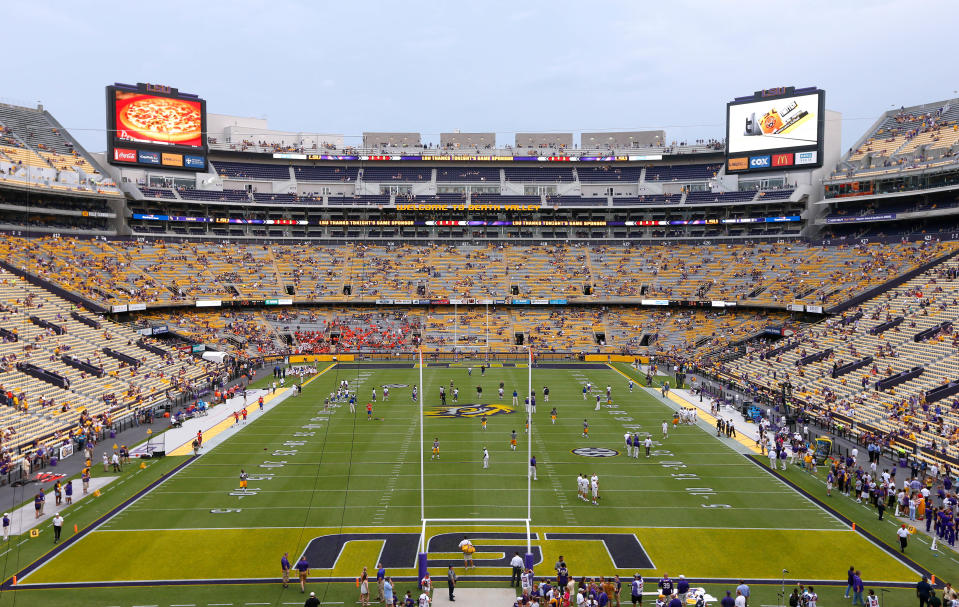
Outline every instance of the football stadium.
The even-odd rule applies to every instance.
[[[680,114],[643,117],[662,128],[507,131],[494,112],[477,115],[487,132],[365,130],[361,134],[312,132],[351,110],[347,91],[305,125],[232,113],[224,99],[242,96],[240,80],[284,92],[259,112],[318,103],[272,73],[228,58],[220,41],[208,52],[238,89],[195,86],[194,66],[134,71],[91,51],[83,77],[98,79],[88,116],[59,110],[84,93],[62,89],[46,103],[0,102],[0,510],[0,606],[181,607],[303,605],[646,606],[958,605],[959,368],[959,95],[910,92],[880,102],[875,113],[845,106],[853,81],[772,83],[763,75],[736,93],[697,90],[698,100],[722,125],[701,125]],[[413,108],[422,64],[408,66],[412,87],[383,101]],[[569,124],[602,124],[600,105],[570,118]],[[698,138],[670,134],[679,125],[703,130]],[[57,80],[66,47],[43,79]],[[382,129],[381,116],[362,114],[357,120]]]

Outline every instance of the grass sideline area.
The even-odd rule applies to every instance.
[[[409,394],[420,370],[413,368],[390,369],[359,365],[334,369],[308,384],[300,397],[289,398],[257,420],[226,431],[227,439],[25,578],[13,591],[0,592],[0,606],[12,595],[29,597],[30,604],[123,605],[286,603],[303,600],[298,590],[278,585],[279,558],[285,550],[293,560],[318,537],[354,533],[420,534],[419,449],[426,449],[425,500],[427,517],[525,518],[527,461],[523,411],[512,410],[512,389],[526,393],[526,368],[494,367],[481,374],[478,367],[424,368],[426,410],[424,444],[419,446],[419,408]],[[568,369],[533,368],[538,407],[533,420],[533,450],[539,464],[531,500],[534,540],[542,559],[536,574],[549,574],[559,553],[565,555],[573,575],[633,575],[634,567],[618,567],[602,535],[633,535],[652,566],[640,569],[649,582],[667,572],[672,578],[768,580],[756,590],[764,604],[775,604],[782,568],[794,579],[843,581],[850,563],[862,570],[868,582],[915,583],[918,574],[702,428],[680,425],[663,440],[660,425],[672,409],[636,385],[631,394],[621,372],[608,367],[585,366]],[[364,565],[373,570],[384,546],[382,539],[348,541],[331,567],[315,567],[309,587],[330,602],[356,600],[355,584],[318,579],[355,579]],[[102,513],[184,460],[170,457],[150,465],[135,481],[95,502]],[[625,457],[622,437],[627,427],[656,440],[651,459]],[[345,378],[360,396],[355,416],[344,405],[326,412],[322,401]],[[578,473],[600,475],[601,506],[578,501],[574,484]],[[525,539],[479,540],[477,557],[497,558],[514,547],[525,551]],[[430,526],[428,534],[481,535],[491,529],[472,524]],[[7,577],[47,551],[26,543],[19,549],[23,556],[4,568]],[[595,411],[595,397],[581,397],[585,380],[604,393],[609,384],[613,400]],[[447,562],[463,563],[457,554],[437,549],[430,572],[441,578]],[[452,380],[460,391],[458,402],[439,410],[438,389]],[[480,565],[468,575],[507,576],[507,568]],[[31,584],[85,583],[95,587],[30,589]],[[389,568],[394,578],[416,575],[412,563]],[[240,468],[254,475],[246,492],[237,491]],[[736,584],[714,582],[703,585],[716,597]],[[364,409],[374,387],[379,391],[370,421]],[[429,460],[433,436],[441,440],[440,460]],[[141,587],[94,588],[127,581],[149,584]],[[490,469],[481,468],[482,446],[490,448]],[[550,539],[548,535],[573,532],[589,537]],[[508,447],[512,429],[518,432],[518,450]],[[382,401],[382,385],[392,385],[389,402]],[[582,437],[583,419],[590,421],[589,439]],[[550,386],[550,403],[543,402],[542,386]],[[190,585],[167,586],[172,580],[194,580]],[[551,424],[550,407],[557,407],[558,422]],[[495,391],[502,380],[505,394],[501,402]],[[520,526],[495,530],[525,534]],[[479,418],[484,411],[489,419],[484,431]],[[823,604],[833,589],[821,589]],[[892,590],[888,600],[909,591]],[[413,583],[399,582],[401,592]]]

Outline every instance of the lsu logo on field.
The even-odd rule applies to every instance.
[[[423,414],[431,417],[448,418],[471,418],[501,414],[510,414],[515,411],[512,407],[498,404],[468,404],[464,405],[443,406],[435,407],[428,411]]]
[[[749,158],[749,166],[752,170],[752,168],[767,168],[771,166],[771,158],[768,154],[764,156],[754,156]]]
[[[605,457],[615,457],[620,453],[616,450],[600,447],[583,447],[571,450],[572,454],[587,457],[600,458]]]

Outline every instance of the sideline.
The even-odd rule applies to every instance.
[[[245,403],[242,394],[213,407],[207,416],[191,419],[184,423],[182,429],[167,430],[168,433],[175,432],[178,440],[185,441],[165,454],[169,456],[188,456],[193,452],[192,444],[198,429],[203,431],[204,445],[201,450],[218,444],[224,440],[220,435],[228,429],[235,426],[233,412],[246,407],[252,408],[248,411],[250,420],[258,417],[282,403],[294,391],[292,386],[280,388],[271,394],[267,388],[251,389]],[[333,368],[338,363],[333,363],[303,383],[304,387]],[[256,405],[260,396],[264,396],[264,407],[262,411]],[[205,424],[210,424],[207,428],[200,427]]]

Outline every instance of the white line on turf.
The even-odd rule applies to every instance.
[[[707,526],[655,526],[645,525],[636,527],[596,525],[563,525],[562,529],[602,529],[606,530],[615,529],[692,529],[727,530],[766,530],[803,532],[804,531],[851,532],[851,528],[813,528],[807,527],[799,528],[767,527]],[[126,529],[98,529],[93,533],[153,532],[184,531],[226,531],[249,530],[284,529],[304,529],[299,526],[292,527],[286,526],[249,526],[247,527],[206,527],[198,528],[182,527],[178,528]],[[470,523],[469,528],[481,527],[504,528],[501,524],[488,524]],[[383,525],[373,525],[369,526],[348,526],[349,529],[364,529],[381,530]],[[390,525],[389,527],[414,529],[418,527],[409,525]],[[310,529],[341,529],[338,527],[306,527]],[[551,528],[549,525],[542,528]],[[535,524],[532,528],[538,528]]]
[[[640,506],[636,505],[620,506],[603,505],[603,509],[646,510],[666,510],[673,509],[700,510],[707,506],[701,503],[700,507],[667,505],[659,506]],[[252,507],[244,506],[242,510],[289,510],[317,509],[343,510],[343,505],[319,506],[299,506],[275,505],[274,506]],[[775,507],[771,508],[759,507],[744,507],[738,506],[733,509],[740,511],[795,512],[809,512],[810,507],[796,508],[789,508]],[[209,511],[209,506],[192,508],[142,508],[137,512],[192,511]],[[527,506],[505,506],[501,503],[482,504],[470,502],[470,506],[495,510],[507,508],[521,508],[525,510]],[[547,504],[537,505],[533,504],[532,508],[542,510],[555,510],[556,504]],[[420,509],[419,503],[415,505],[393,505],[393,509]],[[351,510],[363,510],[376,507],[372,505],[367,506],[350,506]],[[459,507],[463,505],[452,504],[451,507]]]

